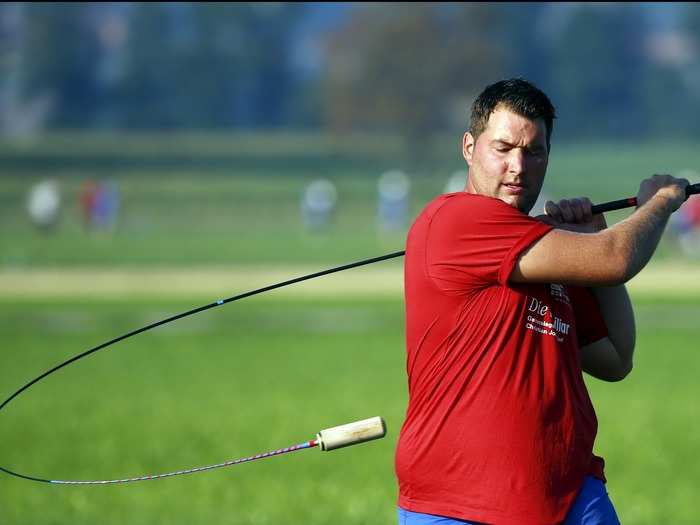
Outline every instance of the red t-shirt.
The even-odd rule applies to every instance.
[[[409,404],[397,447],[395,463],[399,486],[399,505],[407,510],[499,525],[545,525],[561,523],[588,473],[603,478],[603,460],[591,454],[598,423],[583,380],[578,345],[593,342],[608,334],[594,298],[587,289],[551,284],[514,284],[507,281],[521,252],[552,229],[497,199],[462,192],[439,196],[425,208],[408,233],[405,263],[406,328]]]

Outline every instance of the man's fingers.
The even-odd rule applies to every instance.
[[[566,199],[561,200],[556,204],[552,203],[552,208],[556,207],[561,217],[562,222],[573,223],[587,223],[591,222],[593,217],[592,212],[592,205],[590,200],[584,196],[580,198]],[[548,215],[553,214],[548,211],[547,210]]]
[[[543,223],[556,227],[561,225],[561,222],[546,214],[543,214],[533,217],[537,220]]]
[[[683,192],[685,195],[685,200],[687,200],[689,196],[686,192],[687,188],[690,184],[691,183],[687,180],[689,179],[682,178],[678,178],[677,181],[681,187]]]
[[[575,222],[575,217],[574,212],[570,204],[569,200],[564,199],[559,201],[558,206],[561,211],[561,214],[564,222],[570,223]]]
[[[689,183],[686,179],[673,177],[667,174],[656,174],[651,177],[642,181],[640,187],[637,197],[637,203],[639,207],[646,203],[650,199],[658,195],[666,199],[671,202],[674,210],[678,209],[687,197],[685,189]]]
[[[562,214],[558,206],[553,202],[553,201],[549,200],[545,202],[544,209],[545,214],[550,217],[559,222],[563,222]]]
[[[583,212],[583,216],[584,222],[591,222],[593,219],[592,208],[592,204],[589,198],[585,197],[582,197],[581,200]]]
[[[546,217],[551,218],[551,222],[540,218],[543,222],[571,231],[576,231],[582,233],[592,233],[606,228],[605,222],[601,213],[593,217],[591,201],[585,197],[574,199],[564,199],[556,203],[552,201],[546,201],[544,206]]]
[[[578,198],[572,198],[569,202],[572,212],[574,216],[574,222],[579,223],[584,222],[584,212],[583,207],[582,200]]]

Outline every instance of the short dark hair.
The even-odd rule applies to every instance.
[[[530,120],[543,119],[546,125],[547,149],[550,150],[550,142],[553,125],[553,121],[556,117],[554,107],[546,94],[529,82],[521,78],[515,78],[499,81],[487,86],[474,102],[471,109],[470,132],[475,140],[486,128],[491,114],[500,105],[517,114]]]

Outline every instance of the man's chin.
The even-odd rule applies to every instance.
[[[530,211],[535,204],[528,199],[525,199],[520,196],[510,195],[505,195],[499,197],[503,202],[525,214],[529,214]]]

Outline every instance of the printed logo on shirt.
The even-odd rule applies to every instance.
[[[568,294],[566,293],[566,289],[564,285],[551,283],[550,286],[550,293],[554,299],[567,305],[571,304]]]
[[[558,317],[552,316],[551,309],[547,304],[533,297],[529,297],[528,312],[525,328],[541,334],[554,337],[560,343],[564,342],[564,337],[569,334],[570,324],[563,321]]]

